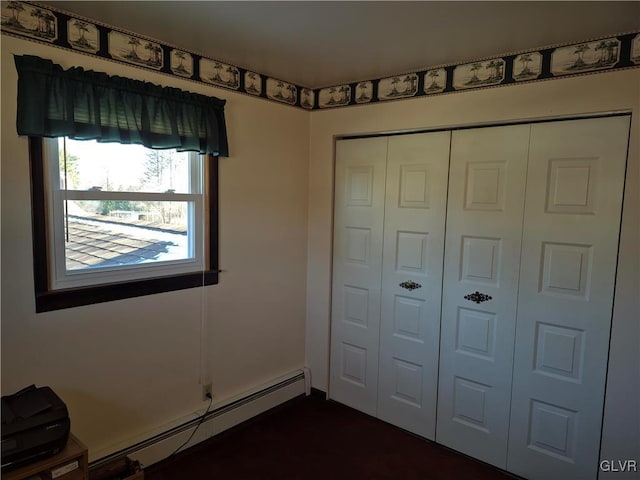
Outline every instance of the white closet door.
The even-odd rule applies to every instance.
[[[629,127],[629,116],[538,124],[532,125],[518,312],[511,421],[509,440],[508,470],[531,479],[588,479],[597,477],[600,438],[621,210]]]
[[[506,466],[515,325],[526,171],[530,129],[529,124],[457,131],[452,134],[451,157],[446,234],[436,441],[466,454],[502,468]]]
[[[340,402],[372,415],[376,415],[377,398],[381,276],[387,143],[387,138],[370,138],[366,139],[344,140],[336,142],[335,203],[333,257],[331,370],[330,397]]]
[[[382,286],[382,312],[380,338],[378,417],[400,427],[430,439],[435,437],[439,335],[448,168],[449,159],[450,131],[389,137],[388,151]]]

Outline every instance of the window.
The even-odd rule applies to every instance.
[[[34,235],[34,262],[37,312],[210,284],[217,282],[217,157],[190,152],[154,149],[138,145],[72,140],[61,137],[52,139],[30,138]]]
[[[48,236],[52,241],[50,264],[52,289],[57,289],[194,271],[203,269],[203,212],[202,163],[197,153],[168,150],[156,150],[137,145],[72,140],[63,137],[45,141],[49,215]]]
[[[77,67],[65,69],[50,60],[28,55],[15,55],[14,59],[18,75],[18,90],[16,124],[18,134],[29,137],[31,177],[34,277],[37,312],[95,303],[217,283],[218,156],[229,156],[224,109],[226,100]],[[169,153],[167,149],[197,152],[199,160],[192,154]],[[75,143],[64,138],[86,142],[97,139],[100,143]],[[157,168],[154,180],[153,160]],[[133,145],[145,145],[146,150]]]

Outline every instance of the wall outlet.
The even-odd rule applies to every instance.
[[[212,387],[212,383],[202,384],[202,401],[208,401],[209,399],[208,395],[210,395],[212,399],[213,398]]]

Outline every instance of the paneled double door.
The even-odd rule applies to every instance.
[[[330,398],[528,479],[596,479],[629,127],[629,116],[608,117],[345,140],[337,141],[336,154]]]

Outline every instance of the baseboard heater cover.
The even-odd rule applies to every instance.
[[[292,376],[212,410],[206,415],[198,431],[189,443],[182,450],[194,445],[245,421],[286,401],[305,394],[305,371],[300,371]],[[167,457],[180,445],[187,439],[192,430],[201,421],[200,416],[154,436],[125,448],[93,461],[89,465],[89,469],[93,470],[119,457],[126,456],[139,461],[144,466],[148,466]],[[244,406],[247,410],[253,407],[258,411],[250,412],[242,412]],[[213,425],[216,420],[223,420],[224,426]],[[237,418],[228,418],[234,415],[238,413]]]

